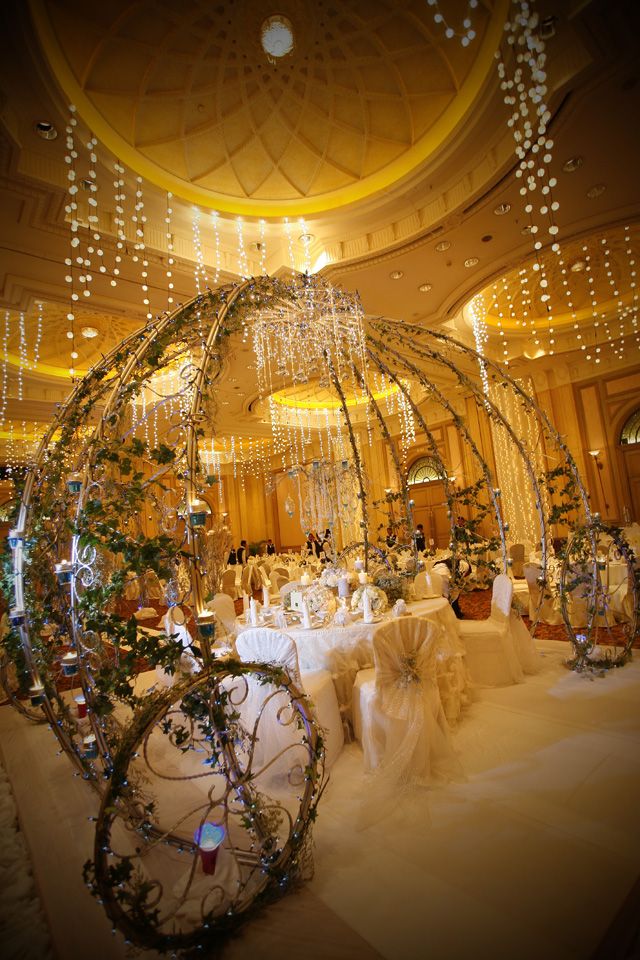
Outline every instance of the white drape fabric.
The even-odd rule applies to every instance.
[[[479,686],[496,686],[507,685],[523,681],[524,673],[516,648],[516,643],[511,628],[511,603],[513,592],[513,584],[509,577],[500,573],[494,580],[492,595],[491,614],[486,620],[480,621],[461,620],[458,629],[466,650],[466,662],[473,683]]]
[[[331,766],[339,754],[344,744],[343,726],[335,691],[330,673],[325,670],[300,672],[296,643],[283,632],[267,628],[252,628],[241,633],[236,640],[238,655],[242,661],[275,664],[282,666],[289,674],[294,683],[308,696],[314,708],[318,723],[324,732],[326,761],[327,766]],[[260,723],[260,747],[257,756],[261,761],[268,755],[275,755],[286,748],[289,752],[294,739],[299,740],[299,731],[285,722],[290,719],[289,710],[278,716],[287,701],[285,695],[276,693],[273,685],[265,685],[252,678],[248,678],[248,690],[246,704],[241,708],[245,725],[262,712]]]
[[[430,621],[419,618],[402,618],[391,621],[378,631],[374,638],[374,672],[366,671],[356,679],[357,692],[354,696],[354,724],[362,742],[366,771],[377,771],[377,776],[387,789],[411,784],[425,786],[438,779],[449,779],[461,772],[452,747],[448,725],[441,703],[437,679],[437,626]]]
[[[217,593],[211,601],[206,606],[215,612],[217,620],[216,629],[216,640],[221,639],[226,636],[231,637],[235,636],[235,625],[236,617],[234,601],[225,593]]]

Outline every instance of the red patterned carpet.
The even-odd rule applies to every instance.
[[[460,596],[459,604],[465,618],[472,619],[483,619],[489,616],[491,601],[491,589],[476,590]],[[540,640],[557,640],[569,642],[565,626],[562,624],[553,626],[539,622],[534,636]],[[620,623],[608,628],[602,628],[598,634],[598,642],[602,644],[623,644],[623,628]],[[523,621],[529,630],[531,622],[528,616],[523,616]],[[640,648],[640,636],[633,643],[634,648]]]

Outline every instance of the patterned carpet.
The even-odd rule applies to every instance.
[[[491,589],[476,590],[460,596],[459,604],[465,619],[483,619],[489,617],[491,602]],[[540,640],[557,640],[570,642],[564,624],[554,625],[539,623],[536,629],[535,637]],[[598,644],[623,644],[623,627],[620,623],[613,626],[600,629],[598,635]],[[531,626],[531,622],[528,616],[523,616],[523,621],[529,630]],[[640,636],[633,643],[634,648],[640,648]]]

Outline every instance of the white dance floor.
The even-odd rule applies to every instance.
[[[467,780],[433,789],[398,804],[393,817],[363,830],[360,803],[366,789],[359,746],[348,745],[334,767],[315,825],[315,877],[305,889],[276,905],[229,945],[224,958],[264,960],[284,956],[331,960],[417,960],[428,955],[443,960],[482,956],[506,960],[590,958],[638,875],[640,852],[640,659],[600,680],[574,675],[561,666],[569,646],[550,642],[539,645],[545,654],[543,670],[516,687],[480,691],[458,726],[454,739]],[[98,806],[92,792],[72,771],[47,728],[30,726],[8,707],[0,708],[0,750],[12,784],[58,960],[90,956],[97,960],[126,957],[126,948],[82,883],[82,863],[91,856],[93,826],[88,820]]]

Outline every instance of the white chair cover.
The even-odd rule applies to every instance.
[[[248,562],[242,571],[241,582],[242,592],[251,596],[254,591],[260,589],[262,584],[259,573],[259,569],[254,562]]]
[[[344,743],[343,727],[335,691],[330,673],[326,670],[300,673],[296,644],[290,637],[279,631],[267,628],[252,628],[241,633],[236,640],[237,654],[243,662],[273,663],[284,667],[293,681],[312,701],[319,726],[323,727],[325,742],[325,762],[328,768],[335,761]],[[241,707],[241,714],[246,725],[251,727],[262,710],[259,724],[260,740],[255,752],[255,763],[263,764],[284,751],[284,764],[288,772],[297,763],[304,763],[304,751],[291,746],[300,740],[298,727],[285,722],[291,717],[279,715],[285,702],[284,694],[274,694],[274,688],[249,677],[247,699]],[[274,773],[283,774],[282,764],[275,764]]]
[[[524,567],[524,574],[529,590],[529,617],[533,621],[538,613],[538,608],[540,604],[538,619],[542,622],[551,625],[555,625],[563,623],[558,597],[549,597],[542,600],[542,590],[538,581],[542,574],[542,565],[535,563],[526,563]]]
[[[172,674],[164,670],[160,666],[156,666],[156,673],[160,682],[165,686],[169,687],[174,684],[177,673],[192,674],[200,672],[201,666],[197,659],[188,649],[193,640],[186,626],[186,620],[184,612],[179,606],[170,607],[162,619],[162,624],[167,638],[172,638],[183,645],[184,651],[177,664],[176,673]]]
[[[223,573],[221,583],[221,590],[233,600],[238,599],[238,594],[236,584],[236,570],[235,567],[227,570]]]
[[[453,752],[448,725],[441,703],[437,680],[437,626],[431,621],[416,617],[395,619],[379,629],[374,636],[374,670],[361,671],[358,675],[354,692],[354,730],[362,742],[366,771],[376,770],[384,791],[405,785],[427,785],[435,780],[460,775],[461,770]]]
[[[513,577],[521,579],[524,577],[524,569],[525,547],[523,543],[518,543],[510,546],[508,553],[512,561],[511,568],[511,572]]]
[[[225,593],[217,593],[212,600],[207,605],[208,608],[213,610],[216,614],[217,622],[217,626],[222,628],[220,631],[216,628],[216,639],[220,639],[222,636],[227,635],[233,637],[235,634],[236,614],[234,601]]]
[[[415,576],[414,581],[414,587],[416,599],[422,599],[443,596],[444,585],[442,576],[432,570],[427,571],[422,571]]]
[[[496,686],[512,684],[523,680],[523,669],[517,653],[515,640],[511,630],[511,604],[513,592],[513,584],[510,578],[503,574],[498,574],[494,580],[492,595],[491,614],[486,620],[480,621],[461,620],[458,625],[459,634],[465,646],[467,665],[472,681],[479,686]]]

